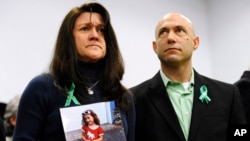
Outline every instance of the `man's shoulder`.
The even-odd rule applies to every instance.
[[[198,80],[196,79],[202,80],[200,81],[206,85],[209,85],[211,87],[217,87],[219,90],[219,88],[224,89],[224,88],[227,89],[236,87],[232,84],[228,82],[227,82],[217,79],[203,75],[198,74],[194,77],[197,77],[194,79]]]
[[[238,86],[249,86],[250,84],[250,71],[245,71],[242,75],[240,79],[235,82],[234,84]]]
[[[147,79],[149,80],[144,80],[144,81],[130,88],[131,91],[134,92],[138,90],[144,89],[145,88],[149,86],[151,79]]]
[[[143,81],[140,83],[130,88],[131,92],[137,95],[140,95],[140,93],[144,93],[143,94],[148,92],[151,89],[153,89],[157,87],[157,88],[161,86],[161,85],[164,86],[164,84],[163,83],[159,72],[157,72],[153,77]]]

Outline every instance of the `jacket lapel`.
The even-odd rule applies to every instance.
[[[188,140],[191,141],[195,140],[196,135],[199,130],[202,120],[204,116],[204,112],[206,109],[206,104],[202,103],[201,102],[199,99],[200,93],[200,89],[202,85],[207,85],[207,84],[200,75],[196,72],[193,73],[195,73],[194,78],[195,79],[194,86],[194,94],[193,105],[191,121],[189,133],[189,137]]]
[[[163,82],[161,78],[159,71],[152,79],[152,80],[149,86],[150,91],[148,95],[152,102],[152,103],[155,107],[161,116],[166,120],[166,124],[168,124],[175,132],[180,138],[183,141],[185,141],[185,138],[180,125],[176,114],[170,100]]]

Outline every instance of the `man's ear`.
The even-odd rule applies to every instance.
[[[16,124],[16,116],[11,116],[9,119],[11,125],[15,126]]]
[[[156,54],[157,44],[156,46],[156,41],[153,41],[152,44],[153,49]]]
[[[199,46],[199,37],[197,35],[193,40],[193,47],[195,51]]]

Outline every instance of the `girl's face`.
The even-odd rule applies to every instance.
[[[90,114],[86,114],[85,116],[84,114],[84,121],[87,123],[85,124],[92,125],[96,123],[94,123],[94,119]]]
[[[87,12],[84,12],[77,18],[74,27],[73,32],[74,40],[75,38],[76,49],[80,59],[85,62],[96,62],[100,60],[105,57],[106,53],[106,43],[104,37],[103,30],[104,32],[104,25],[103,20],[100,14]]]

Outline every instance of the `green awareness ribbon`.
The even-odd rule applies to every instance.
[[[201,94],[199,98],[203,104],[205,101],[207,105],[211,100],[207,94],[208,92],[207,88],[204,84],[202,87],[201,85],[200,92]]]
[[[67,93],[67,97],[64,107],[65,105],[65,107],[70,105],[71,101],[72,101],[75,103],[73,104],[80,105],[80,103],[73,94],[75,89],[75,85],[76,84],[72,83],[71,87],[68,91]]]

